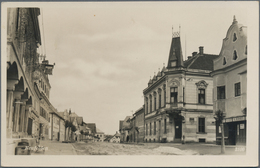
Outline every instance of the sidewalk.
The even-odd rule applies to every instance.
[[[40,142],[40,146],[44,146],[46,148],[47,146],[47,150],[44,151],[46,152],[41,151],[37,152],[32,151],[31,154],[32,155],[77,155],[77,154],[72,144],[68,143],[64,143],[56,141],[46,140],[41,140]]]

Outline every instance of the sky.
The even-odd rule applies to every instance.
[[[222,41],[225,37],[228,29],[232,23],[234,14],[239,23],[246,25],[248,17],[245,2],[222,2],[120,2],[65,3],[55,3],[52,5],[44,5],[40,6],[41,12],[39,19],[42,38],[42,45],[39,49],[40,54],[46,54],[46,58],[51,64],[55,63],[53,74],[49,76],[51,86],[50,97],[50,101],[59,112],[69,109],[81,116],[86,123],[96,123],[96,127],[107,134],[115,134],[119,129],[119,120],[124,120],[126,116],[130,116],[144,104],[143,95],[143,91],[148,85],[149,78],[163,68],[163,63],[167,64],[172,35],[172,31],[181,31],[182,52],[185,60],[193,51],[199,51],[199,46],[204,46],[204,52],[210,54],[219,54],[222,45]]]

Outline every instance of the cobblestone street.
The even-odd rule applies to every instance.
[[[37,152],[32,152],[31,155],[220,155],[220,146],[213,144],[206,144],[192,143],[188,144],[172,143],[146,143],[134,144],[128,143],[124,144],[120,143],[95,142],[89,142],[63,143],[55,141],[41,141],[40,145],[48,148],[45,152],[41,151]],[[226,151],[225,155],[244,155],[246,152],[245,147],[241,146],[226,146]]]

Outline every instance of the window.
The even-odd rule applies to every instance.
[[[177,103],[177,98],[178,92],[177,91],[177,87],[175,87],[171,88],[170,92],[171,91],[170,96],[171,100],[170,98],[171,103]]]
[[[164,87],[164,106],[166,106],[166,89]]]
[[[157,102],[156,97],[157,97],[155,93],[154,96],[154,110],[156,110],[157,109],[156,104]]]
[[[152,111],[152,96],[150,96],[150,114]]]
[[[198,103],[201,104],[205,104],[205,89],[199,89],[198,98]]]
[[[233,60],[236,60],[237,58],[237,54],[236,50],[234,50],[233,55]]]
[[[247,46],[246,44],[245,51],[245,55],[247,55]]]
[[[197,130],[201,133],[205,133],[205,118],[199,118],[199,124],[198,122],[199,128],[199,130]]]
[[[167,119],[164,119],[164,133],[167,133],[166,127],[167,129],[166,120]]]
[[[161,108],[161,94],[159,94],[159,108]]]
[[[235,84],[235,97],[242,95],[241,94],[240,83],[241,82]]]
[[[150,122],[150,135],[152,135],[152,127]]]
[[[154,135],[156,135],[156,122],[154,122]]]
[[[146,97],[146,115],[148,112],[148,99]]]
[[[225,86],[219,86],[221,87],[217,87],[217,99],[225,99]]]
[[[226,65],[226,60],[224,56],[223,61],[223,65]]]

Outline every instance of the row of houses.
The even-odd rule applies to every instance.
[[[216,118],[216,112],[223,112],[225,119],[223,120],[226,143],[233,145],[246,143],[246,113],[247,105],[246,101],[247,89],[247,27],[239,24],[234,16],[233,21],[227,32],[226,36],[223,40],[222,47],[219,55],[209,54],[205,53],[203,45],[199,47],[199,52],[194,52],[184,61],[183,59],[180,34],[179,32],[173,33],[167,66],[163,68],[148,81],[148,85],[143,91],[144,101],[144,105],[131,116],[127,116],[124,120],[119,121],[119,130],[121,134],[121,142],[131,141],[134,142],[213,142],[219,142],[221,135],[220,123]]]
[[[7,75],[6,92],[7,96],[6,103],[6,125],[7,151],[13,151],[14,146],[22,139],[32,140],[39,139],[45,139],[63,141],[69,139],[68,135],[72,135],[70,139],[78,139],[80,134],[95,136],[96,131],[96,127],[95,123],[85,123],[82,118],[75,113],[71,113],[71,111],[59,112],[52,104],[50,100],[50,95],[51,87],[48,76],[51,75],[55,64],[50,64],[45,55],[39,53],[42,42],[39,24],[40,8],[7,8],[7,43],[6,54],[7,62],[6,67]],[[69,121],[74,125],[76,130],[71,130],[72,125],[68,125]]]

